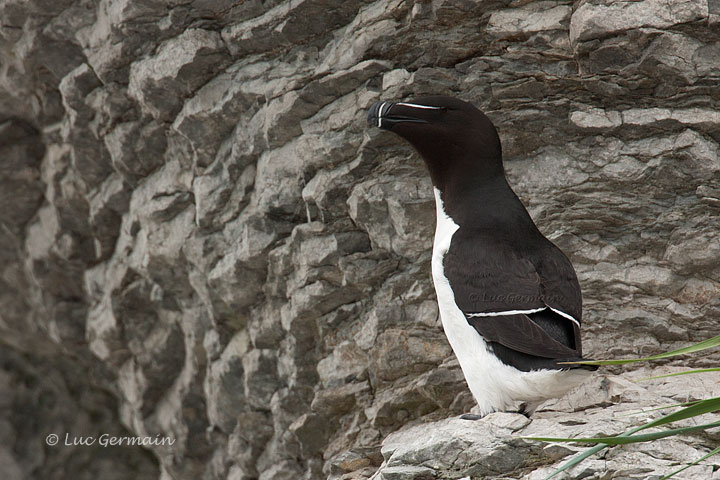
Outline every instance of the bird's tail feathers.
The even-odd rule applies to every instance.
[[[554,359],[559,369],[568,370],[572,370],[581,369],[591,371],[595,371],[600,367],[597,365],[590,365],[579,363],[566,363],[571,362],[592,361],[591,359],[577,358],[569,358],[567,359]]]

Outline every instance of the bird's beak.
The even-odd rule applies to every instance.
[[[395,125],[399,123],[429,123],[425,120],[406,113],[402,115],[392,113],[393,107],[397,106],[405,106],[409,104],[398,103],[387,101],[373,103],[369,109],[367,117],[368,124],[379,128],[389,130]],[[407,111],[410,109],[401,109]]]

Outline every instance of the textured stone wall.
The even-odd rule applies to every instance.
[[[440,326],[428,267],[435,208],[423,162],[397,137],[365,127],[365,111],[373,101],[429,94],[455,94],[485,110],[500,131],[509,179],[542,231],[570,255],[584,291],[585,351],[595,357],[652,354],[717,334],[720,315],[720,4],[715,0],[668,1],[299,0],[0,0],[0,412],[0,478],[318,479],[371,477],[385,459],[385,479],[522,476],[534,468],[527,462],[500,464],[496,469],[468,470],[472,455],[430,465],[418,454],[406,455],[392,467],[393,439],[380,448],[387,435],[410,423],[442,419],[469,410],[472,400]],[[102,449],[48,447],[43,440],[52,433],[82,435],[116,434],[173,437],[174,447]],[[498,415],[483,436],[524,429]],[[631,455],[610,470],[619,478],[636,478],[622,468],[638,460]],[[600,407],[625,399],[604,384]],[[610,411],[599,407],[593,429],[606,427]],[[718,354],[693,359],[692,365],[717,365]],[[539,461],[546,465],[570,452],[553,450]],[[709,439],[685,442],[701,454]],[[505,456],[500,439],[485,449]],[[537,460],[539,446],[517,451]],[[643,453],[650,464],[658,454]]]

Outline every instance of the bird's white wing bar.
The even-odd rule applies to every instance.
[[[439,107],[431,106],[416,104],[400,102],[395,104],[396,105],[414,108],[429,109],[437,109],[441,110],[445,108],[446,107]],[[382,111],[382,107],[381,105],[380,111]]]
[[[547,307],[552,311],[565,318],[571,321],[577,325],[579,329],[580,327],[580,323],[574,318],[572,316],[561,311],[553,308],[551,307]]]
[[[539,312],[546,309],[546,307],[540,307],[542,308],[523,310],[512,310],[508,311],[496,312],[474,313],[466,314],[467,317],[485,317],[510,315],[523,314],[529,314]]]
[[[579,323],[576,319],[569,315],[563,312],[558,310],[551,307],[542,307],[542,308],[523,310],[510,310],[508,311],[496,312],[474,313],[466,314],[467,317],[488,317],[508,315],[524,314],[528,314],[535,313],[545,310],[547,308],[561,316],[571,321],[580,327]]]

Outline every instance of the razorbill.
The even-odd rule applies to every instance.
[[[478,418],[491,412],[514,408],[521,401],[524,413],[530,414],[546,399],[559,397],[584,380],[593,367],[578,365],[563,365],[558,362],[581,360],[581,291],[573,266],[565,255],[538,230],[527,211],[506,181],[497,131],[486,115],[469,103],[451,97],[431,96],[404,102],[376,102],[368,112],[368,124],[393,132],[406,140],[420,153],[428,168],[434,188],[437,216],[432,258],[432,273],[443,327],[482,415],[464,415],[463,418]]]

